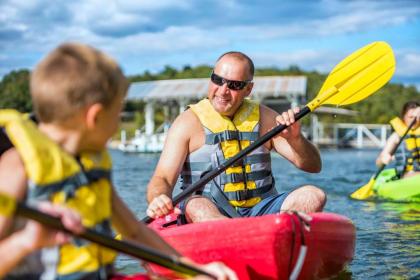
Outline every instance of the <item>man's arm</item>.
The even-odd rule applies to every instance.
[[[196,121],[196,117],[192,111],[189,110],[182,113],[174,122],[169,130],[161,156],[153,176],[150,181],[147,188],[147,199],[149,203],[149,206],[147,210],[147,215],[154,218],[168,214],[173,209],[172,200],[172,192],[185,160],[188,154],[191,134],[193,132]]]
[[[264,134],[279,124],[291,125],[288,128],[271,139],[269,146],[270,149],[273,149],[300,169],[308,172],[315,173],[320,172],[322,165],[319,151],[315,146],[302,135],[299,122],[295,122],[294,115],[295,113],[299,112],[298,107],[279,114],[273,110],[263,105],[260,105],[260,114],[262,133]]]
[[[386,143],[383,149],[379,155],[376,160],[376,165],[379,166],[383,164],[388,164],[391,162],[392,158],[392,157],[391,153],[398,143],[400,138],[398,134],[395,132],[393,132],[386,142]]]

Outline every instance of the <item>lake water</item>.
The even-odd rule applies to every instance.
[[[325,211],[337,213],[349,217],[357,227],[357,239],[354,259],[341,279],[420,279],[420,205],[383,202],[368,202],[351,200],[347,196],[361,186],[367,183],[376,170],[374,160],[379,151],[375,150],[321,150],[323,165],[322,173],[316,174],[309,174],[298,170],[289,163],[278,156],[273,156],[273,172],[275,176],[277,187],[281,190],[290,190],[297,186],[305,184],[314,184],[321,187],[327,193],[328,199]],[[145,189],[151,175],[158,161],[159,155],[124,154],[118,151],[111,151],[114,163],[114,169],[113,178],[119,194],[140,219],[145,215],[146,204]],[[117,268],[128,273],[139,271],[138,261],[122,256],[117,260]]]

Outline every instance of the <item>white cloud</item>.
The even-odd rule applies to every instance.
[[[125,53],[144,53],[150,52],[154,53],[159,52],[170,53],[174,53],[182,51],[191,51],[200,50],[223,46],[228,42],[224,39],[215,40],[215,34],[210,34],[200,29],[191,26],[185,27],[180,27],[170,26],[162,32],[156,33],[147,33],[135,35],[120,39],[113,43],[113,47],[114,51]]]
[[[295,22],[265,25],[243,26],[239,25],[228,28],[232,33],[245,34],[242,36],[251,36],[255,39],[263,40],[268,39],[307,36],[311,37],[320,36],[329,36],[370,30],[376,28],[394,26],[408,22],[416,17],[420,14],[420,5],[417,7],[394,7],[387,9],[376,7],[369,9],[363,8],[357,9],[353,12],[347,12],[337,13],[331,16],[319,19],[315,18],[309,18],[302,22]]]
[[[124,10],[117,2],[109,1],[105,5],[103,1],[94,0],[92,1],[87,1],[80,3],[77,5],[72,5],[71,9],[74,15],[74,23],[82,26],[87,29],[97,26],[102,26],[105,28],[110,28],[114,29],[123,28],[128,25],[145,23],[150,21],[151,19],[144,14],[140,13],[135,13],[129,10]]]
[[[324,50],[303,49],[301,50],[281,52],[255,52],[251,54],[257,67],[267,67],[274,66],[280,68],[286,68],[291,65],[297,65],[299,68],[310,71],[315,70],[322,73],[328,73],[344,56],[338,52],[334,53]]]
[[[274,0],[268,0],[264,5],[252,2],[235,0],[199,1],[160,0],[156,1],[141,0],[137,1],[124,0],[106,1],[98,0],[80,1],[13,0],[0,2],[0,49],[10,57],[7,61],[10,70],[20,67],[30,67],[48,51],[63,41],[78,41],[90,44],[106,51],[119,59],[122,65],[142,64],[160,68],[164,65],[197,64],[210,61],[222,51],[234,49],[242,50],[253,57],[257,65],[286,67],[293,64],[307,70],[315,70],[327,72],[347,54],[348,49],[340,44],[340,38],[374,30],[385,30],[389,27],[411,23],[413,19],[419,19],[420,6],[413,1],[328,1],[279,4]],[[419,52],[414,40],[412,50],[406,52],[400,51],[397,55],[397,75],[414,77],[419,68]],[[322,44],[316,44],[315,38],[323,39]],[[269,49],[273,52],[261,51]]]
[[[133,0],[118,0],[116,3],[121,6],[123,10],[132,11],[155,11],[165,9],[173,8],[177,8],[186,9],[192,7],[192,0],[185,0],[181,1],[177,0],[161,0],[157,1],[143,0],[131,1]],[[99,0],[100,3],[104,1]]]
[[[407,51],[408,52],[401,52],[397,53],[396,58],[397,63],[396,70],[396,74],[400,76],[411,77],[419,77],[420,75],[420,53]]]
[[[324,19],[313,21],[308,24],[313,27],[313,31],[317,34],[325,35],[340,34],[351,32],[366,31],[375,28],[393,26],[407,22],[415,18],[420,13],[420,6],[416,8],[408,7],[394,7],[391,9],[384,9],[377,7],[373,9],[366,9],[362,8],[350,13],[344,13]]]

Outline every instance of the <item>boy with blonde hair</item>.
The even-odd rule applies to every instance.
[[[180,256],[174,249],[143,224],[139,222],[116,193],[111,183],[111,159],[105,148],[106,142],[117,131],[119,116],[128,87],[128,83],[116,62],[105,54],[89,46],[78,44],[63,44],[54,50],[38,64],[31,76],[31,92],[34,110],[38,121],[38,125],[16,111],[10,110],[0,110],[0,127],[4,128],[7,135],[14,147],[3,153],[0,160],[0,192],[31,204],[47,201],[52,202],[43,206],[44,211],[61,216],[64,223],[69,229],[78,232],[82,230],[80,225],[111,235],[113,227],[126,239],[141,243],[169,255]],[[0,216],[0,253],[2,260],[0,267],[0,276],[12,279],[108,279],[112,273],[112,265],[115,258],[115,253],[92,243],[81,240],[71,240],[35,223],[22,224],[8,217]],[[234,273],[220,263],[213,263],[202,268],[218,276],[218,279],[236,279]]]

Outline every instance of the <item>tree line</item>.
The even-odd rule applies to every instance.
[[[360,102],[345,107],[360,113],[352,118],[339,116],[332,121],[341,121],[345,120],[357,123],[386,123],[393,117],[400,114],[400,110],[406,101],[420,99],[420,92],[413,86],[406,86],[396,83],[389,83],[376,93]],[[25,69],[23,70],[13,71],[4,76],[0,84],[0,108],[13,108],[23,112],[29,112],[33,109],[29,93],[29,81],[30,71]],[[153,74],[146,70],[143,74],[128,76],[129,82],[160,80],[171,79],[204,78],[209,77],[212,70],[211,66],[203,65],[192,67],[187,65],[178,70],[170,66],[165,66],[163,70],[157,73]],[[327,76],[328,75],[314,71],[303,71],[297,66],[293,65],[286,69],[273,68],[260,68],[256,69],[256,76],[293,75],[303,75],[307,77],[307,101],[312,100],[317,94]],[[125,111],[141,110],[144,104],[128,102],[125,107]]]

